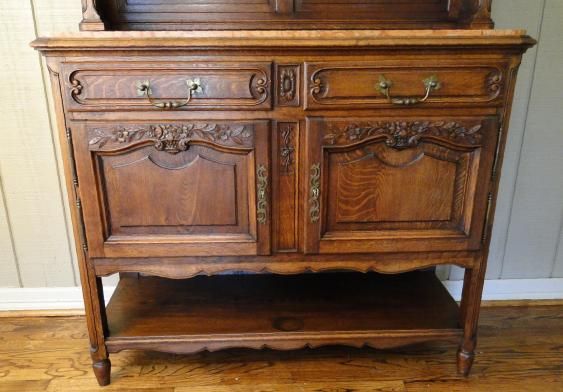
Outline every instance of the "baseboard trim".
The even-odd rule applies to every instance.
[[[563,299],[563,278],[547,278],[545,279],[516,279],[494,280],[486,280],[483,291],[483,301],[532,300],[550,300]],[[456,300],[460,300],[463,283],[463,281],[444,281],[443,283],[450,293]]]
[[[66,287],[64,288],[0,288],[0,312],[16,312],[52,310],[56,313],[66,314],[66,312],[57,312],[55,311],[72,310],[74,314],[81,314],[83,307],[81,287]],[[487,280],[484,287],[483,300],[492,302],[501,301],[509,301],[548,300],[563,300],[563,278],[550,278],[548,279],[519,279],[497,280]],[[462,281],[444,281],[444,285],[456,300],[461,299]],[[116,287],[104,287],[104,293],[106,300],[110,298]]]

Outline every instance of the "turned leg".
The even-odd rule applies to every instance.
[[[97,380],[100,386],[106,386],[110,384],[111,363],[109,359],[105,359],[98,361],[93,362],[93,369]]]
[[[477,261],[472,269],[466,269],[460,309],[460,322],[464,329],[463,338],[457,353],[457,363],[458,373],[464,376],[468,376],[471,370],[474,360],[477,341],[477,334],[479,314],[486,267],[486,257],[480,257]]]

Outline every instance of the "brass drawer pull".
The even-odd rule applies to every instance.
[[[173,109],[179,108],[187,105],[191,100],[194,94],[201,93],[203,88],[199,79],[192,80],[185,80],[188,88],[188,95],[186,99],[182,101],[158,101],[153,98],[151,89],[150,85],[150,81],[137,81],[137,91],[139,96],[146,96],[152,106],[162,109],[168,110]]]
[[[268,201],[267,200],[268,177],[268,173],[267,168],[263,165],[259,165],[257,171],[257,219],[258,223],[262,224],[266,224],[267,220]]]
[[[393,84],[393,82],[385,77],[384,75],[380,75],[379,82],[377,86],[379,91],[386,97],[389,102],[395,105],[402,105],[406,106],[413,105],[425,102],[429,97],[432,91],[439,90],[441,86],[441,83],[437,77],[438,76],[433,75],[423,80],[423,83],[425,87],[425,94],[422,98],[416,97],[392,97],[390,94],[390,90]]]

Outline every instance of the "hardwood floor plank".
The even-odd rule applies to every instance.
[[[530,307],[497,307],[484,309],[481,319],[478,352],[472,375],[466,380],[457,376],[455,366],[455,345],[446,342],[430,343],[393,350],[356,349],[343,347],[325,347],[313,350],[307,349],[294,351],[250,350],[241,349],[188,355],[127,351],[112,355],[112,382],[104,391],[222,392],[333,391],[454,391],[550,392],[563,390],[563,306]],[[0,318],[0,392],[33,391],[68,391],[91,392],[100,390],[92,373],[84,317],[34,317],[30,318]]]
[[[297,392],[354,392],[358,391],[383,392],[406,392],[405,386],[402,381],[364,381],[356,382],[348,382],[336,383],[329,385],[325,383],[319,383],[299,382],[288,384],[280,384],[274,383],[268,384],[246,385],[227,385],[217,386],[185,387],[175,388],[174,392],[284,392],[288,391]]]

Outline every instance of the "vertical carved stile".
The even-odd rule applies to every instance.
[[[81,246],[85,254],[88,252],[88,246],[87,242],[85,226],[83,217],[82,204],[80,196],[79,188],[79,184],[76,166],[72,135],[71,129],[67,127],[66,132],[66,136],[69,153],[69,158],[72,178],[73,188],[73,194],[77,211],[77,215],[79,220],[79,226],[78,226],[80,238]]]
[[[294,139],[295,135],[294,124],[288,123],[281,124],[279,129],[281,141],[280,152],[280,175],[290,176],[294,174],[294,153],[295,155]]]
[[[310,210],[309,212],[311,223],[315,223],[319,221],[320,217],[320,177],[321,173],[320,164],[312,164],[310,175],[310,199],[309,197]]]
[[[268,177],[267,168],[263,165],[259,165],[257,171],[257,219],[258,223],[262,224],[266,224],[267,220],[268,203],[267,200]]]

